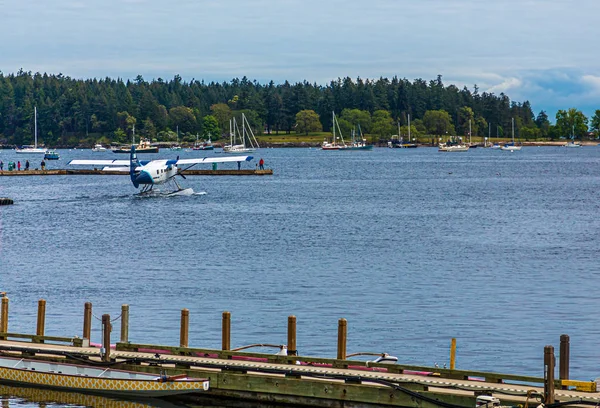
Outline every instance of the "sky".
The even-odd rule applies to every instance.
[[[0,0],[0,72],[10,74],[20,70],[69,76],[75,78],[112,78],[133,79],[140,74],[148,81],[159,78],[168,80],[179,74],[184,80],[225,81],[245,76],[264,84],[272,79],[275,83],[305,81],[325,85],[339,77],[374,79],[397,76],[401,78],[431,80],[442,74],[444,84],[479,88],[479,92],[504,93],[517,102],[530,101],[535,115],[545,109],[552,122],[558,109],[578,108],[590,118],[600,106],[600,56],[596,42],[600,35],[600,0],[234,0]]]

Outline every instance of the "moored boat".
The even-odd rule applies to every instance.
[[[28,386],[57,389],[78,392],[130,397],[162,397],[204,391],[208,390],[209,383],[207,379],[188,378],[187,376],[168,376],[134,372],[101,367],[97,368],[89,366],[50,362],[6,357],[1,357],[0,362],[0,382],[22,386]]]
[[[38,108],[34,107],[34,145],[23,146],[20,148],[15,149],[15,153],[24,154],[45,154],[47,149],[46,148],[38,147],[37,136],[37,109]]]
[[[60,157],[57,151],[53,150],[49,150],[45,153],[44,158],[46,160],[59,160],[60,158]]]
[[[230,144],[223,146],[223,153],[244,153],[253,152],[260,147],[249,123],[243,112],[242,115],[242,129],[240,133],[235,116],[230,122]],[[236,140],[236,129],[237,131],[237,137],[239,140],[239,144]]]
[[[100,144],[95,144],[95,145],[92,149],[93,152],[103,152],[107,150],[105,147]]]
[[[443,144],[443,143],[439,145],[438,151],[445,152],[462,152],[467,151],[469,150],[469,146],[465,144]]]
[[[519,151],[521,150],[521,146],[515,144],[514,137],[514,118],[512,118],[512,142],[508,143],[501,147],[501,150],[506,151]]]
[[[136,152],[139,153],[158,153],[160,149],[156,146],[152,146],[148,140],[141,140],[139,144],[136,147]],[[124,147],[126,146],[116,149],[113,150],[114,153],[130,153],[131,151],[131,147]]]

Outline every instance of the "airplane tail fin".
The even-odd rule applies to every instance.
[[[140,166],[140,164],[136,154],[135,147],[134,145],[131,146],[130,161],[130,177],[133,184],[135,188],[139,188],[139,184],[137,180],[137,176],[135,173],[135,169]]]

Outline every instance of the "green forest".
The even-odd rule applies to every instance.
[[[124,144],[130,142],[134,129],[137,138],[143,137],[155,142],[175,142],[178,129],[180,141],[194,141],[196,137],[217,139],[229,137],[229,120],[244,113],[257,135],[302,134],[332,131],[332,111],[338,115],[340,127],[344,133],[357,126],[375,142],[386,141],[397,134],[407,134],[409,119],[411,135],[444,137],[469,135],[469,127],[473,136],[510,137],[512,119],[515,124],[515,137],[524,140],[554,140],[573,136],[577,139],[596,138],[600,124],[600,110],[589,120],[580,110],[567,107],[550,119],[544,110],[536,114],[528,101],[512,101],[506,94],[480,93],[476,84],[472,90],[444,84],[441,76],[429,81],[421,79],[380,78],[376,80],[339,78],[326,85],[306,82],[262,84],[244,77],[226,82],[183,81],[178,74],[172,80],[154,79],[148,82],[140,75],[134,81],[118,79],[74,79],[67,76],[32,73],[21,70],[15,74],[0,74],[0,143],[7,146],[32,144],[34,137],[34,107],[37,108],[38,140],[47,146],[56,147],[90,146],[96,143]]]

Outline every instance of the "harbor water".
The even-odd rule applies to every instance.
[[[47,299],[46,335],[81,336],[84,302],[92,302],[95,317],[107,313],[116,319],[123,304],[130,304],[130,338],[131,342],[179,345],[179,310],[190,309],[190,347],[221,348],[221,312],[232,312],[232,348],[254,343],[286,344],[287,316],[297,315],[299,354],[335,358],[338,318],[348,319],[348,352],[385,352],[398,356],[400,363],[431,366],[449,363],[450,338],[457,338],[457,368],[543,376],[543,346],[550,344],[558,349],[560,334],[571,335],[571,377],[582,381],[600,377],[598,336],[600,295],[600,146],[576,148],[526,147],[515,153],[478,148],[462,153],[441,153],[432,148],[337,152],[314,149],[261,149],[241,168],[253,168],[261,157],[275,175],[259,177],[241,176],[190,177],[180,182],[202,194],[185,197],[138,197],[127,176],[0,177],[0,195],[12,198],[16,204],[0,208],[0,289],[10,296],[9,332],[34,333],[38,299]],[[49,168],[64,168],[72,158],[116,158],[114,152],[64,151],[59,162],[48,162]],[[140,159],[195,157],[219,152],[163,152]],[[101,341],[100,321],[94,320],[92,341]],[[2,161],[25,159],[5,150],[0,153]],[[113,341],[119,340],[119,323],[114,323]],[[236,163],[218,168],[237,168]]]

